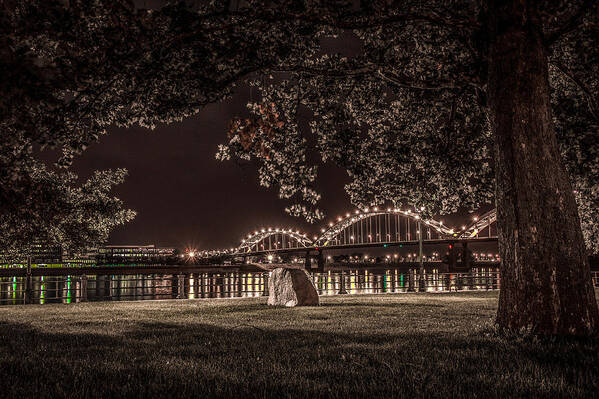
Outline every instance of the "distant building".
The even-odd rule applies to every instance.
[[[154,245],[109,245],[98,248],[96,258],[99,263],[110,263],[114,262],[119,263],[160,263],[164,262],[176,254],[175,248],[161,247],[157,247]]]
[[[97,262],[98,248],[91,247],[93,248],[88,248],[83,251],[67,253],[68,252],[63,252],[63,260],[62,265],[65,267],[73,267],[90,266],[94,266]]]
[[[27,248],[16,250],[0,252],[0,265],[7,265],[15,264],[20,265],[27,265],[28,256],[30,256],[32,264],[61,264],[63,260],[63,251],[61,246],[49,244],[41,241],[36,241]]]
[[[175,248],[156,247],[155,245],[108,245],[100,247],[91,247],[79,252],[64,251],[60,246],[36,242],[25,250],[0,252],[0,267],[20,266],[25,268],[30,253],[32,265],[39,267],[51,266],[58,267],[62,266],[66,267],[91,266],[98,264],[125,264],[138,263],[149,264],[154,263],[161,264],[173,259],[176,254]]]

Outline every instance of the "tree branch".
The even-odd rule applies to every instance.
[[[464,85],[457,85],[453,83],[435,85],[425,81],[414,81],[408,78],[389,72],[384,72],[378,69],[377,74],[383,79],[397,86],[413,89],[424,90],[447,90],[462,89]]]
[[[550,64],[554,66],[566,77],[571,81],[582,91],[585,96],[587,100],[590,112],[595,119],[599,121],[599,116],[597,100],[589,88],[560,62],[556,60],[551,60]]]
[[[369,64],[353,69],[341,70],[316,68],[301,66],[297,67],[291,66],[284,66],[272,69],[271,71],[277,73],[305,73],[309,75],[337,78],[342,78],[351,76],[377,75],[382,79],[395,85],[406,88],[422,90],[446,90],[461,89],[470,83],[462,85],[452,83],[440,84],[435,84],[425,81],[417,81],[405,76],[401,76],[397,74],[389,72],[383,72],[376,64]]]
[[[545,38],[546,45],[550,46],[564,35],[568,33],[577,28],[580,24],[583,18],[586,14],[596,2],[596,0],[585,0],[576,13],[564,24],[562,26],[551,33]]]
[[[276,9],[270,9],[257,12],[240,11],[207,15],[200,15],[199,19],[212,26],[207,30],[211,32],[217,31],[256,21],[262,21],[274,23],[279,22],[307,22],[318,25],[341,29],[369,29],[392,24],[410,22],[424,22],[462,32],[467,29],[480,29],[480,23],[474,19],[444,18],[432,10],[427,13],[406,13],[391,15],[352,16],[346,17],[320,13],[286,13]],[[217,17],[222,22],[227,18],[237,18],[236,22],[214,26],[216,21],[210,21],[210,17]]]

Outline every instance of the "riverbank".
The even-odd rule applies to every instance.
[[[322,297],[322,306],[287,309],[266,307],[264,298],[91,303],[16,306],[0,308],[0,373],[3,382],[2,397],[282,397],[420,397],[593,396],[599,388],[599,340],[571,341],[542,341],[530,338],[506,339],[495,334],[492,323],[497,304],[497,292],[467,292],[463,293],[365,295]]]

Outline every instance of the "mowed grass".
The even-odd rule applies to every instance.
[[[322,297],[320,307],[277,308],[267,307],[265,298],[213,300],[185,300],[0,307],[0,397],[103,397],[244,397],[338,397],[528,397],[591,397],[599,394],[599,340],[540,340],[529,337],[503,337],[493,331],[493,319],[497,304],[497,293],[412,294]]]

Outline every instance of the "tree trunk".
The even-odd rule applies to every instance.
[[[547,51],[543,44],[542,27],[534,0],[494,0],[489,2],[490,29],[489,58],[489,97],[495,141],[496,202],[502,278],[497,323],[500,327],[512,330],[524,329],[540,335],[590,335],[598,330],[599,316],[576,205],[571,185],[560,155],[551,114]]]

